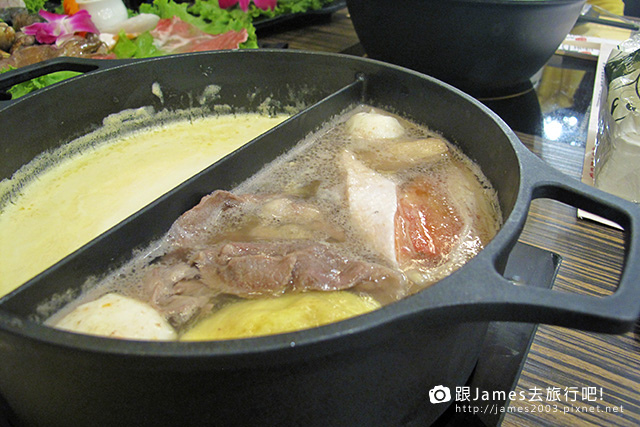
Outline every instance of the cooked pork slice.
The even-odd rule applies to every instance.
[[[288,197],[279,195],[275,196],[268,196],[255,210],[259,223],[249,230],[249,236],[261,239],[313,239],[343,241],[345,237],[342,229],[327,221],[327,215],[316,207],[306,202]]]
[[[266,295],[280,295],[290,288],[292,281],[292,274],[295,267],[296,259],[295,255],[287,252],[283,246],[270,242],[263,243],[229,243],[216,245],[203,250],[195,254],[192,260],[201,273],[202,281],[212,288],[217,289],[224,293],[233,294],[244,297],[252,297]]]
[[[260,242],[235,242],[216,245],[200,251],[194,255],[192,262],[199,270],[202,282],[208,286],[221,292],[248,298],[264,296],[278,296],[287,291],[300,292],[311,290],[328,291],[350,289],[365,290],[385,301],[396,300],[406,293],[407,285],[403,274],[378,264],[362,261],[340,253],[335,247],[316,242],[262,241]]]
[[[369,168],[355,158],[352,153],[345,151],[340,158],[346,173],[347,196],[351,219],[355,229],[359,232],[370,245],[372,250],[382,256],[394,266],[396,262],[394,220],[397,208],[397,197],[396,184],[379,173]]]
[[[209,312],[213,306],[211,301],[219,292],[208,287],[199,280],[199,270],[185,263],[178,262],[170,265],[158,264],[151,267],[143,278],[142,285],[143,296],[150,304],[154,308],[176,328],[180,328],[198,316]]]
[[[222,212],[239,206],[246,200],[227,191],[218,190],[202,198],[198,205],[187,211],[178,218],[171,227],[168,233],[168,239],[174,247],[184,248],[185,247],[196,246],[207,242],[211,237],[212,230],[219,220]]]
[[[296,252],[297,260],[296,270],[294,272],[294,284],[296,288],[328,291],[347,289],[353,289],[368,294],[381,303],[385,304],[399,299],[407,295],[408,284],[404,276],[400,271],[386,267],[382,265],[353,259],[347,255],[341,255],[325,245],[311,245],[303,250]]]
[[[204,197],[199,204],[184,214],[174,223],[169,232],[169,240],[175,248],[196,248],[226,240],[236,240],[240,241],[270,239],[312,239],[340,241],[344,240],[344,233],[340,228],[328,221],[326,215],[308,202],[284,195],[237,195],[224,191],[218,191]]]

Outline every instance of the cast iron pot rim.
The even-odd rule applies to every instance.
[[[368,334],[367,340],[379,341],[385,339],[386,334],[376,336],[375,331],[386,326],[393,328],[393,322],[409,320],[425,310],[421,304],[421,300],[429,296],[431,288],[442,288],[454,283],[458,270],[430,287],[412,295],[367,313],[336,322],[303,330],[257,337],[207,341],[147,341],[111,338],[72,332],[53,328],[32,320],[19,318],[0,309],[0,331],[58,348],[83,351],[88,353],[167,358],[211,357],[248,356],[314,347],[316,356],[333,353],[333,349],[349,345],[350,338],[359,335]],[[443,312],[447,308],[439,307],[433,310],[433,317],[424,319],[424,328],[445,326],[454,324],[469,323],[465,320],[453,320],[456,310],[451,310],[452,317]],[[461,269],[479,260],[483,252],[490,252],[491,241],[476,257],[467,262]],[[486,323],[479,319],[478,323]]]
[[[520,180],[517,196],[511,212],[494,238],[477,256],[470,260],[461,268],[432,286],[418,293],[368,313],[338,322],[305,330],[254,338],[198,342],[162,342],[125,340],[79,334],[59,330],[0,311],[0,328],[7,333],[61,348],[104,354],[164,357],[184,357],[197,356],[218,357],[263,354],[267,352],[279,352],[312,345],[330,351],[326,343],[348,342],[350,337],[378,330],[385,326],[393,328],[393,323],[426,314],[425,326],[451,322],[451,314],[457,314],[474,305],[475,301],[466,301],[460,304],[452,303],[438,306],[433,310],[425,307],[423,303],[434,292],[450,289],[457,282],[471,279],[475,284],[495,278],[496,263],[499,257],[507,255],[518,237],[527,215],[531,195],[523,177],[529,167],[525,167],[525,159],[535,159],[534,166],[543,163],[525,148],[515,134],[496,114],[469,95],[450,85],[427,75],[398,66],[371,59],[332,53],[275,50],[280,55],[291,55],[301,57],[305,55],[332,57],[352,62],[364,62],[410,74],[440,86],[471,103],[496,124],[508,139],[516,155]],[[269,50],[255,51],[238,51],[185,54],[124,63],[119,63],[116,67],[125,67],[147,62],[173,60],[186,56],[205,55],[251,55],[272,54]],[[455,319],[454,324],[469,321],[487,321],[487,319],[466,319]],[[384,339],[374,337],[375,333],[368,333],[368,339]],[[23,102],[32,97],[28,96],[18,102]]]
[[[429,294],[429,288],[418,293],[360,316],[305,330],[261,337],[216,341],[194,342],[166,342],[123,340],[68,332],[45,326],[33,321],[17,319],[9,314],[9,319],[2,319],[8,315],[0,311],[1,327],[16,334],[57,346],[68,347],[90,351],[125,354],[152,354],[160,356],[182,356],[205,353],[211,356],[248,353],[263,353],[267,351],[291,348],[348,337],[415,314],[421,310],[419,302],[420,295]],[[99,70],[94,72],[107,72],[112,68],[128,67],[155,61],[179,61],[181,57],[207,55],[271,55],[276,54],[303,58],[305,55],[322,56],[347,61],[369,63],[381,68],[393,69],[397,72],[412,74],[421,79],[429,80],[471,103],[494,121],[509,140],[519,162],[522,153],[520,141],[510,128],[493,112],[469,95],[450,85],[432,77],[403,67],[373,59],[356,57],[337,53],[262,49],[257,51],[244,50],[190,53],[132,61],[114,61],[104,70]],[[509,224],[513,222],[512,218],[517,211],[523,211],[526,215],[526,208],[518,209],[522,205],[527,205],[526,196],[519,190],[517,200],[511,213],[493,240],[473,259],[468,261],[462,268],[466,268],[473,263],[484,258],[492,258],[494,250]],[[456,279],[458,271],[454,273],[432,286],[446,286]],[[31,97],[45,96],[48,88],[19,99],[15,102],[28,102]],[[522,174],[522,165],[518,164],[518,171]],[[65,62],[60,59],[48,62]],[[82,74],[73,79],[83,78]],[[71,80],[66,84],[72,84]]]

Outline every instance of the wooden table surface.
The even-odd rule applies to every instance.
[[[635,331],[620,335],[610,335],[584,332],[541,324],[536,332],[514,390],[523,398],[512,399],[500,424],[504,426],[552,425],[640,425],[640,343]],[[549,200],[537,200],[533,203],[520,241],[559,254],[562,260],[553,289],[569,292],[607,295],[616,288],[623,257],[623,237],[620,231],[585,220],[578,219],[574,208]],[[286,43],[289,48],[363,55],[347,11],[343,10],[334,14],[330,20],[259,37],[259,41],[265,43]],[[535,136],[519,133],[522,142],[552,166],[577,179],[581,173],[584,148],[555,143]]]

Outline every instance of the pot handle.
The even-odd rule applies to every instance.
[[[462,268],[453,274],[458,278],[453,285],[444,283],[433,285],[438,296],[425,291],[433,299],[443,302],[438,308],[448,310],[448,316],[458,316],[459,320],[478,321],[513,321],[549,324],[603,333],[621,333],[631,330],[640,315],[640,208],[637,204],[609,194],[571,178],[546,164],[530,152],[532,160],[524,162],[523,183],[521,187],[530,201],[539,198],[549,198],[590,212],[619,224],[624,230],[625,255],[618,287],[612,295],[596,296],[560,292],[536,286],[519,285],[507,279],[499,272],[501,260],[505,259],[516,242],[523,225],[514,223],[505,223],[507,238],[502,242],[496,242],[500,249],[486,256],[482,253],[468,264],[469,268]],[[474,283],[473,292],[469,292],[469,283]]]
[[[110,68],[131,61],[129,60],[113,60],[95,59],[64,57],[59,57],[37,63],[9,71],[4,73],[0,73],[0,109],[12,104],[20,99],[11,100],[11,96],[7,91],[14,85],[28,81],[35,78],[44,76],[51,73],[62,71],[73,71],[83,73],[87,73]]]

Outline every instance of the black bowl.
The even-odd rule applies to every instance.
[[[550,58],[576,22],[585,0],[404,0],[400,2],[391,2],[384,0],[348,0],[347,4],[356,31],[363,47],[369,57],[404,66],[432,76],[451,84],[476,97],[492,97],[516,94],[531,88],[530,79]]]

